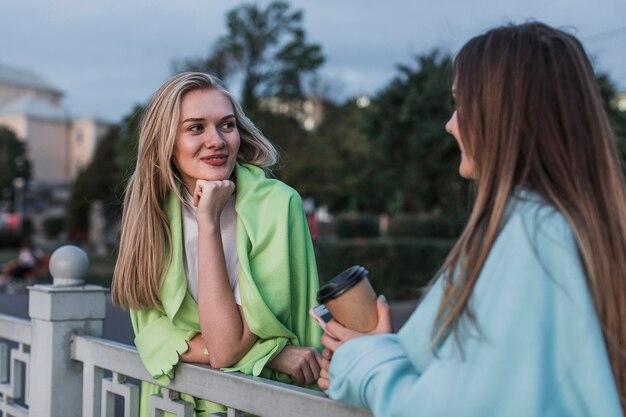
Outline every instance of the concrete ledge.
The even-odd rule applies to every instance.
[[[56,287],[52,285],[37,285],[28,288],[30,292],[29,309],[29,316],[33,319],[38,319],[50,321],[104,319],[106,314],[106,308],[105,295],[108,290],[103,287],[91,285],[72,287]]]

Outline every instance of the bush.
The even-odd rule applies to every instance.
[[[50,217],[45,219],[43,223],[43,229],[45,234],[47,238],[51,238],[52,239],[58,237],[65,228],[65,219],[62,217]]]
[[[336,231],[338,238],[355,238],[359,237],[364,238],[379,237],[379,220],[377,215],[356,213],[347,213],[339,216],[337,220]]]
[[[19,232],[5,229],[1,229],[0,232],[0,247],[20,247],[20,236]]]
[[[444,239],[456,239],[461,233],[465,224],[462,220],[447,218],[421,219],[417,216],[404,214],[399,214],[390,217],[387,235],[391,237],[435,238]]]
[[[321,239],[318,243],[317,261],[321,284],[326,282],[345,269],[358,263],[369,270],[369,278],[377,293],[382,293],[391,301],[417,299],[422,288],[428,284],[443,263],[455,240],[431,239],[396,239],[381,238],[377,239]]]

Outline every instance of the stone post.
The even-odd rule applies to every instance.
[[[82,413],[82,364],[70,358],[70,338],[72,334],[102,336],[103,325],[106,309],[105,295],[108,290],[100,286],[84,285],[84,279],[87,273],[89,261],[85,253],[77,246],[63,246],[53,253],[50,260],[50,271],[53,278],[53,285],[36,285],[29,288],[29,312],[32,328],[32,338],[30,362],[29,395],[30,400],[29,415],[40,417],[80,417]]]

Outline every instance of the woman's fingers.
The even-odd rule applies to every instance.
[[[317,382],[319,387],[324,391],[328,389],[330,385],[329,379],[321,377],[320,377]]]
[[[336,351],[342,344],[349,340],[357,337],[364,336],[364,334],[348,329],[333,319],[327,323],[326,328],[321,338],[322,345],[332,352]]]
[[[309,353],[305,357],[305,362],[302,364],[301,368],[304,378],[304,383],[307,384],[315,383],[319,377],[321,368],[319,363],[321,360],[321,356],[317,350],[313,348],[309,348]]]
[[[322,370],[326,370],[328,373],[330,366],[330,359],[322,359],[320,366]]]
[[[381,333],[390,333],[393,331],[391,323],[391,315],[390,308],[387,302],[385,297],[382,295],[378,297],[376,306],[377,310],[378,317],[378,321],[377,325],[375,329],[372,333],[380,334]]]
[[[326,327],[325,332],[338,341],[345,342],[353,338],[363,336],[365,335],[363,334],[347,328],[335,320],[333,319],[327,323]]]
[[[333,352],[331,350],[324,348],[322,354],[322,358],[328,361],[330,361],[330,360],[332,357]],[[323,361],[322,362],[323,364]]]
[[[331,337],[326,333],[324,333],[321,337],[320,341],[324,347],[334,352],[335,351],[340,347],[343,343]]]
[[[297,368],[293,373],[291,376],[295,383],[300,384],[300,385],[304,384],[306,379],[303,371],[301,368]]]
[[[301,384],[307,384],[315,382],[319,374],[315,375],[310,366],[306,365],[300,368],[301,373],[303,378],[302,382],[299,383]]]
[[[344,343],[354,338],[367,335],[347,328],[339,323],[335,319],[327,323],[320,341],[325,348],[322,353],[320,376],[318,379],[318,384],[321,389],[327,390],[330,384],[329,375],[330,361],[334,352]],[[383,295],[377,301],[376,305],[378,317],[378,322],[376,328],[370,333],[388,333],[392,332],[390,309]]]
[[[316,382],[320,375],[322,358],[318,350],[311,347],[286,346],[280,354],[268,364],[271,368],[285,373],[289,375],[296,384],[311,384]]]
[[[205,195],[210,198],[224,199],[230,197],[234,191],[235,185],[232,181],[228,180],[211,181],[203,180],[197,180],[194,192],[194,201],[197,206],[203,195]]]
[[[313,372],[315,381],[318,377],[321,369],[321,363],[322,357],[318,350],[316,349],[312,349],[314,355],[313,359],[310,363],[311,365],[311,369]]]
[[[198,222],[203,222],[207,221],[218,222],[222,212],[229,199],[233,193],[235,188],[235,184],[229,180],[212,181],[202,180],[197,180],[193,196],[194,200],[194,204],[197,208],[196,213],[196,218]]]
[[[330,358],[333,354],[328,349],[324,349],[324,352],[329,352],[332,354],[327,358],[323,352],[323,357],[320,364],[321,368],[320,372],[320,376],[317,382],[319,387],[324,390],[328,389],[330,384],[329,375],[330,362]]]

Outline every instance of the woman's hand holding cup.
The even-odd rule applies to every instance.
[[[320,377],[317,384],[324,390],[328,390],[330,384],[329,377],[329,373],[330,363],[333,353],[346,342],[354,338],[370,335],[389,333],[393,332],[391,322],[390,309],[385,298],[382,294],[376,302],[378,321],[374,329],[366,333],[358,332],[345,327],[333,319],[327,323],[323,334],[321,338],[321,343],[325,348],[322,355]]]

